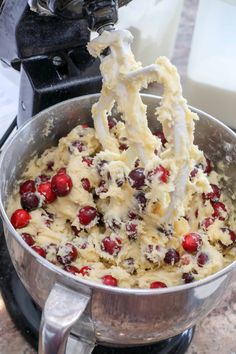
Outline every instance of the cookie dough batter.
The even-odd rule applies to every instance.
[[[187,283],[201,279],[220,270],[236,258],[235,210],[231,201],[222,188],[222,177],[215,172],[212,164],[193,142],[194,132],[194,119],[198,119],[197,115],[189,110],[183,97],[179,77],[175,67],[164,57],[158,58],[155,64],[143,68],[135,59],[130,48],[132,37],[128,31],[105,32],[87,45],[91,55],[100,57],[103,83],[100,99],[92,108],[94,128],[79,125],[58,142],[58,146],[45,151],[41,157],[36,157],[30,162],[9,203],[8,212],[12,223],[29,246],[48,260],[74,275],[111,286],[145,288],[160,288]],[[138,92],[154,80],[163,85],[163,97],[155,115],[162,126],[162,131],[150,132],[146,116],[146,108]],[[112,117],[111,110],[115,102],[121,117],[119,121]],[[109,48],[107,55],[103,55],[105,48]]]

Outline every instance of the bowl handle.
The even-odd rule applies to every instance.
[[[44,307],[42,315],[39,336],[39,345],[38,354],[65,354],[67,348],[67,353],[75,353],[75,350],[71,351],[70,348],[73,344],[73,340],[68,339],[70,332],[71,327],[76,323],[83,313],[90,299],[90,295],[85,295],[65,287],[61,284],[55,283],[55,284],[50,293]],[[86,338],[83,339],[83,332],[76,343],[76,353],[81,354],[90,354],[95,346],[95,335],[93,330],[85,332]],[[67,339],[69,344],[67,346]]]

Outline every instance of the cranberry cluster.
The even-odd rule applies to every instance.
[[[159,165],[152,170],[147,173],[147,177],[145,174],[144,168],[140,167],[138,167],[134,169],[129,173],[128,180],[132,188],[139,190],[145,188],[143,187],[147,186],[147,182],[151,183],[153,178],[153,177],[157,175],[159,179],[162,183],[167,183],[169,178],[170,174],[169,170],[168,170],[161,165]]]
[[[111,255],[116,256],[117,256],[121,249],[121,245],[122,243],[121,239],[117,237],[114,241],[111,237],[105,237],[102,241],[101,249]]]
[[[57,197],[65,196],[71,191],[72,185],[72,181],[70,177],[66,172],[66,169],[63,168],[58,171],[56,175],[54,175],[50,181],[50,176],[42,175],[38,176],[35,181],[31,180],[27,180],[21,183],[19,190],[22,209],[18,209],[12,214],[11,218],[11,222],[15,229],[20,229],[25,227],[30,223],[31,216],[29,212],[34,210],[43,204],[46,205],[51,203],[55,201]],[[22,237],[25,242],[36,252],[41,256],[45,258],[46,256],[46,250],[38,245],[35,245],[35,241],[33,236],[28,233],[22,233]]]

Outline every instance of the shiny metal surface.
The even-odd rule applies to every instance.
[[[81,294],[56,283],[50,293],[43,310],[39,335],[39,354],[64,354],[66,347],[68,335],[72,326],[82,315],[90,299],[90,296]],[[94,331],[91,331],[91,335],[87,337],[85,341],[81,343],[81,353],[85,354],[85,350],[90,343],[90,353],[95,345]],[[83,343],[85,343],[85,348],[83,348]]]
[[[4,208],[14,186],[14,182],[21,174],[26,164],[35,152],[41,153],[47,148],[56,144],[59,138],[65,135],[75,126],[79,123],[87,123],[92,125],[90,110],[91,106],[97,99],[99,95],[90,95],[63,102],[39,114],[31,121],[25,125],[7,145],[2,153],[0,164],[1,177],[0,186],[1,197],[0,206],[4,224],[5,235],[12,260],[19,275],[30,294],[42,308],[50,292],[56,282],[78,292],[78,300],[80,294],[86,295],[91,293],[91,299],[82,317],[73,327],[72,331],[76,336],[83,330],[89,334],[94,325],[96,341],[111,345],[132,345],[158,341],[175,335],[192,326],[210,312],[218,303],[231,281],[232,271],[235,267],[235,262],[216,274],[198,282],[165,289],[159,289],[153,290],[110,288],[78,278],[65,272],[34,253],[22,240],[9,222]],[[236,173],[236,135],[221,123],[198,110],[200,118],[196,123],[195,140],[213,162],[224,161],[227,165],[225,173],[229,177],[227,184],[230,194],[235,189]],[[150,127],[154,129],[158,126],[154,113],[159,100],[156,96],[143,95],[144,103],[148,104],[148,114]]]

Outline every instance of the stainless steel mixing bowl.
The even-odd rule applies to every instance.
[[[52,107],[40,113],[18,131],[14,137],[7,143],[1,156],[0,165],[1,176],[0,185],[0,191],[1,195],[0,206],[4,227],[5,236],[12,261],[21,280],[32,297],[39,306],[44,309],[41,326],[39,352],[49,354],[64,353],[65,346],[69,332],[73,333],[78,340],[75,352],[90,353],[96,343],[102,343],[106,345],[123,346],[153,343],[176,335],[193,326],[214,308],[227,290],[230,283],[235,266],[235,262],[219,272],[203,280],[189,284],[163,289],[127,289],[108,287],[76,277],[60,269],[39,256],[25,243],[11,224],[5,210],[8,199],[12,192],[15,182],[19,178],[27,163],[37,151],[40,155],[46,148],[57,144],[59,138],[66,135],[69,131],[79,123],[92,125],[91,113],[91,106],[98,99],[99,95],[90,95],[63,102]],[[230,193],[235,190],[236,174],[236,135],[223,124],[203,112],[193,109],[201,118],[196,123],[195,141],[213,162],[223,161],[226,163],[227,187]],[[154,113],[159,101],[159,97],[148,95],[143,95],[143,102],[148,105],[148,118],[151,129],[156,129],[158,125]]]

